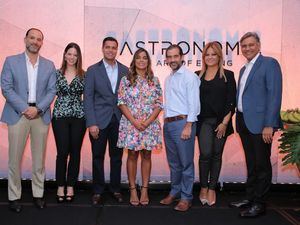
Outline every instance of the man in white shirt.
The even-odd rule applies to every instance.
[[[40,209],[45,208],[44,191],[44,181],[45,175],[44,160],[44,156],[50,120],[50,105],[56,95],[55,81],[56,83],[55,68],[53,63],[39,55],[39,51],[43,43],[43,34],[39,29],[31,28],[26,33],[24,40],[26,48],[25,52],[21,54],[7,57],[5,61],[1,75],[1,81],[2,93],[6,100],[1,119],[4,122],[8,124],[9,153],[8,174],[8,188],[9,208],[15,212],[21,212],[23,206],[20,204],[21,194],[21,175],[20,166],[24,150],[29,135],[30,133],[32,160],[32,192],[35,206]]]
[[[241,217],[256,217],[265,213],[265,203],[266,197],[271,185],[272,173],[272,168],[270,158],[273,135],[276,130],[282,126],[280,115],[280,111],[282,95],[282,75],[280,66],[276,59],[260,55],[260,39],[257,33],[249,32],[242,36],[240,42],[242,54],[247,60],[247,62],[240,72],[237,95],[237,105],[236,126],[242,142],[246,160],[247,170],[246,196],[244,200],[230,203],[230,207],[247,208],[239,213]]]
[[[168,205],[174,202],[177,197],[181,199],[174,209],[178,211],[186,211],[190,208],[193,197],[192,193],[194,180],[194,147],[196,128],[197,115],[200,113],[200,96],[199,92],[200,80],[196,74],[186,69],[183,65],[183,52],[179,45],[170,45],[166,51],[166,58],[169,65],[172,70],[171,74],[166,78],[165,85],[165,95],[164,114],[165,118],[164,123],[164,137],[168,161],[171,174],[171,191],[167,197],[160,201],[161,204]]]

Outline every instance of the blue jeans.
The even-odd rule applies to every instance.
[[[163,131],[164,133],[164,138],[166,149],[167,157],[171,173],[171,188],[170,195],[176,197],[180,197],[181,199],[190,201],[193,199],[192,190],[193,192],[194,174],[194,149],[196,129],[196,125],[197,124],[193,123],[192,128],[191,138],[185,140],[181,139],[181,134],[186,123],[186,119],[170,122],[165,123]]]

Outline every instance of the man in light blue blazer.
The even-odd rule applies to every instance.
[[[1,75],[1,86],[3,95],[6,100],[2,114],[1,121],[7,123],[8,127],[9,151],[8,174],[8,188],[9,208],[15,212],[21,212],[23,206],[20,204],[21,194],[21,176],[20,165],[28,136],[30,133],[32,160],[32,192],[35,206],[40,209],[45,207],[44,194],[44,180],[45,176],[44,161],[44,156],[50,120],[50,105],[54,98],[56,93],[55,84],[56,80],[54,63],[38,55],[43,43],[43,34],[39,29],[31,28],[26,33],[24,40],[26,48],[24,53],[7,57],[4,63]]]
[[[282,126],[280,116],[280,112],[282,96],[282,75],[280,66],[276,59],[269,57],[262,56],[260,53],[260,39],[256,32],[248,32],[241,38],[240,42],[242,54],[247,60],[246,65],[241,69],[238,84],[237,103],[236,127],[241,139],[245,154],[248,175],[246,186],[246,198],[241,201],[231,203],[230,207],[247,208],[239,213],[241,217],[256,217],[265,213],[265,204],[266,196],[271,185],[272,173],[272,168],[270,159],[271,153],[271,146],[274,132]]]
[[[104,168],[104,160],[107,143],[109,143],[110,169],[110,191],[115,199],[119,202],[124,201],[120,191],[121,170],[123,150],[116,146],[118,138],[119,128],[119,122],[121,118],[121,113],[117,105],[118,91],[121,78],[128,74],[128,68],[116,60],[116,57],[118,49],[118,43],[116,39],[112,37],[106,37],[102,43],[102,47],[103,59],[99,62],[91,66],[87,69],[85,82],[84,99],[84,106],[86,122],[92,147],[93,167],[93,191],[92,204],[97,205],[101,203],[105,185]]]

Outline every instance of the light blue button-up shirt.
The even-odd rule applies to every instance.
[[[110,81],[113,92],[114,94],[116,90],[116,88],[118,77],[118,66],[117,62],[112,66],[109,64],[104,60],[103,61],[104,65],[109,79]]]
[[[164,114],[165,118],[172,117],[180,115],[187,115],[187,122],[193,122],[197,121],[197,117],[200,113],[200,96],[199,92],[200,82],[201,82],[198,76],[194,73],[188,70],[185,66],[181,66],[179,70],[174,73],[172,73],[166,78],[165,83],[165,95]]]

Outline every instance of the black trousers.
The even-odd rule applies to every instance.
[[[63,186],[65,185],[70,186],[74,186],[77,182],[80,165],[80,156],[81,148],[86,129],[85,122],[85,118],[73,118],[62,118],[52,119],[52,126],[56,143],[57,150],[56,165],[56,181],[58,186]],[[69,161],[67,160],[69,156]]]
[[[199,164],[200,186],[203,188],[208,188],[215,191],[220,173],[222,162],[222,155],[224,147],[226,140],[226,136],[219,139],[216,136],[216,132],[214,131],[217,125],[217,118],[204,118],[201,124],[198,128],[198,134],[197,132],[200,153],[199,160]]]
[[[100,130],[99,138],[95,140],[90,134],[90,138],[92,146],[93,170],[93,190],[95,194],[103,194],[105,185],[104,168],[104,159],[106,150],[107,142],[109,143],[110,168],[110,192],[120,192],[121,171],[122,161],[123,149],[117,148],[116,146],[118,138],[119,128],[119,121],[114,114],[108,126],[104,129]]]
[[[266,197],[271,185],[272,175],[272,168],[270,159],[271,153],[271,144],[267,144],[263,141],[262,134],[252,134],[248,129],[245,124],[242,113],[238,112],[236,116],[237,116],[237,121],[239,128],[239,135],[240,135],[245,154],[247,169],[248,176],[247,177],[246,189],[247,199],[254,202],[263,203],[265,202]]]

